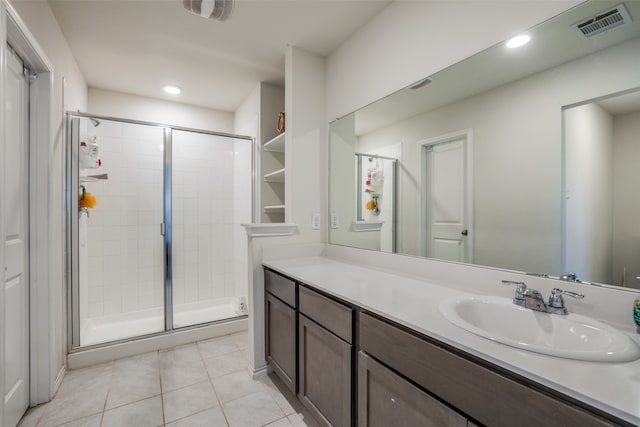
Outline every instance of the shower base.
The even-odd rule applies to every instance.
[[[164,331],[164,310],[160,307],[132,312],[121,313],[85,319],[80,330],[81,347],[110,342]],[[232,298],[221,298],[175,305],[174,310],[174,328],[190,326],[227,319],[231,319],[240,316],[235,310]]]

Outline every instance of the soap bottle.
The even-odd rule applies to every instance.
[[[637,325],[637,330],[639,334],[640,332],[640,297],[639,297],[635,299],[633,307],[633,314],[634,320]]]

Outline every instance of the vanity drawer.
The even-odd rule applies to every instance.
[[[523,427],[552,426],[610,426],[614,425],[599,417],[570,404],[561,401],[545,392],[539,391],[501,375],[496,372],[442,348],[435,344],[367,314],[359,313],[359,337],[361,350],[367,353],[412,381],[487,426],[502,426],[509,427],[516,425]]]
[[[326,297],[304,286],[299,286],[299,311],[327,329],[347,342],[352,344],[352,308],[344,305]]]
[[[296,303],[296,283],[292,280],[265,268],[264,272],[265,276],[265,290],[278,298],[293,308],[297,308]]]

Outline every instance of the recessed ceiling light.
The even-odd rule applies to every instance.
[[[507,41],[506,46],[509,48],[517,48],[522,46],[526,44],[530,41],[530,36],[525,34],[521,35],[519,35],[515,37],[514,37]]]
[[[175,95],[179,94],[181,93],[181,89],[175,86],[164,86],[164,91],[170,94]]]

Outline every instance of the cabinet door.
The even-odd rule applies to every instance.
[[[265,309],[266,323],[265,327],[266,331],[266,359],[275,372],[293,393],[297,393],[296,350],[296,311],[269,293],[266,293],[266,304]]]
[[[361,351],[358,356],[358,422],[359,426],[382,427],[390,426],[399,427],[405,426],[410,427],[416,426],[433,427],[467,427],[467,419],[390,370]]]
[[[302,402],[312,413],[316,419],[325,425],[339,427],[351,425],[352,391],[351,385],[352,359],[352,347],[347,343],[304,316],[299,314],[299,352],[300,384],[299,397]]]

